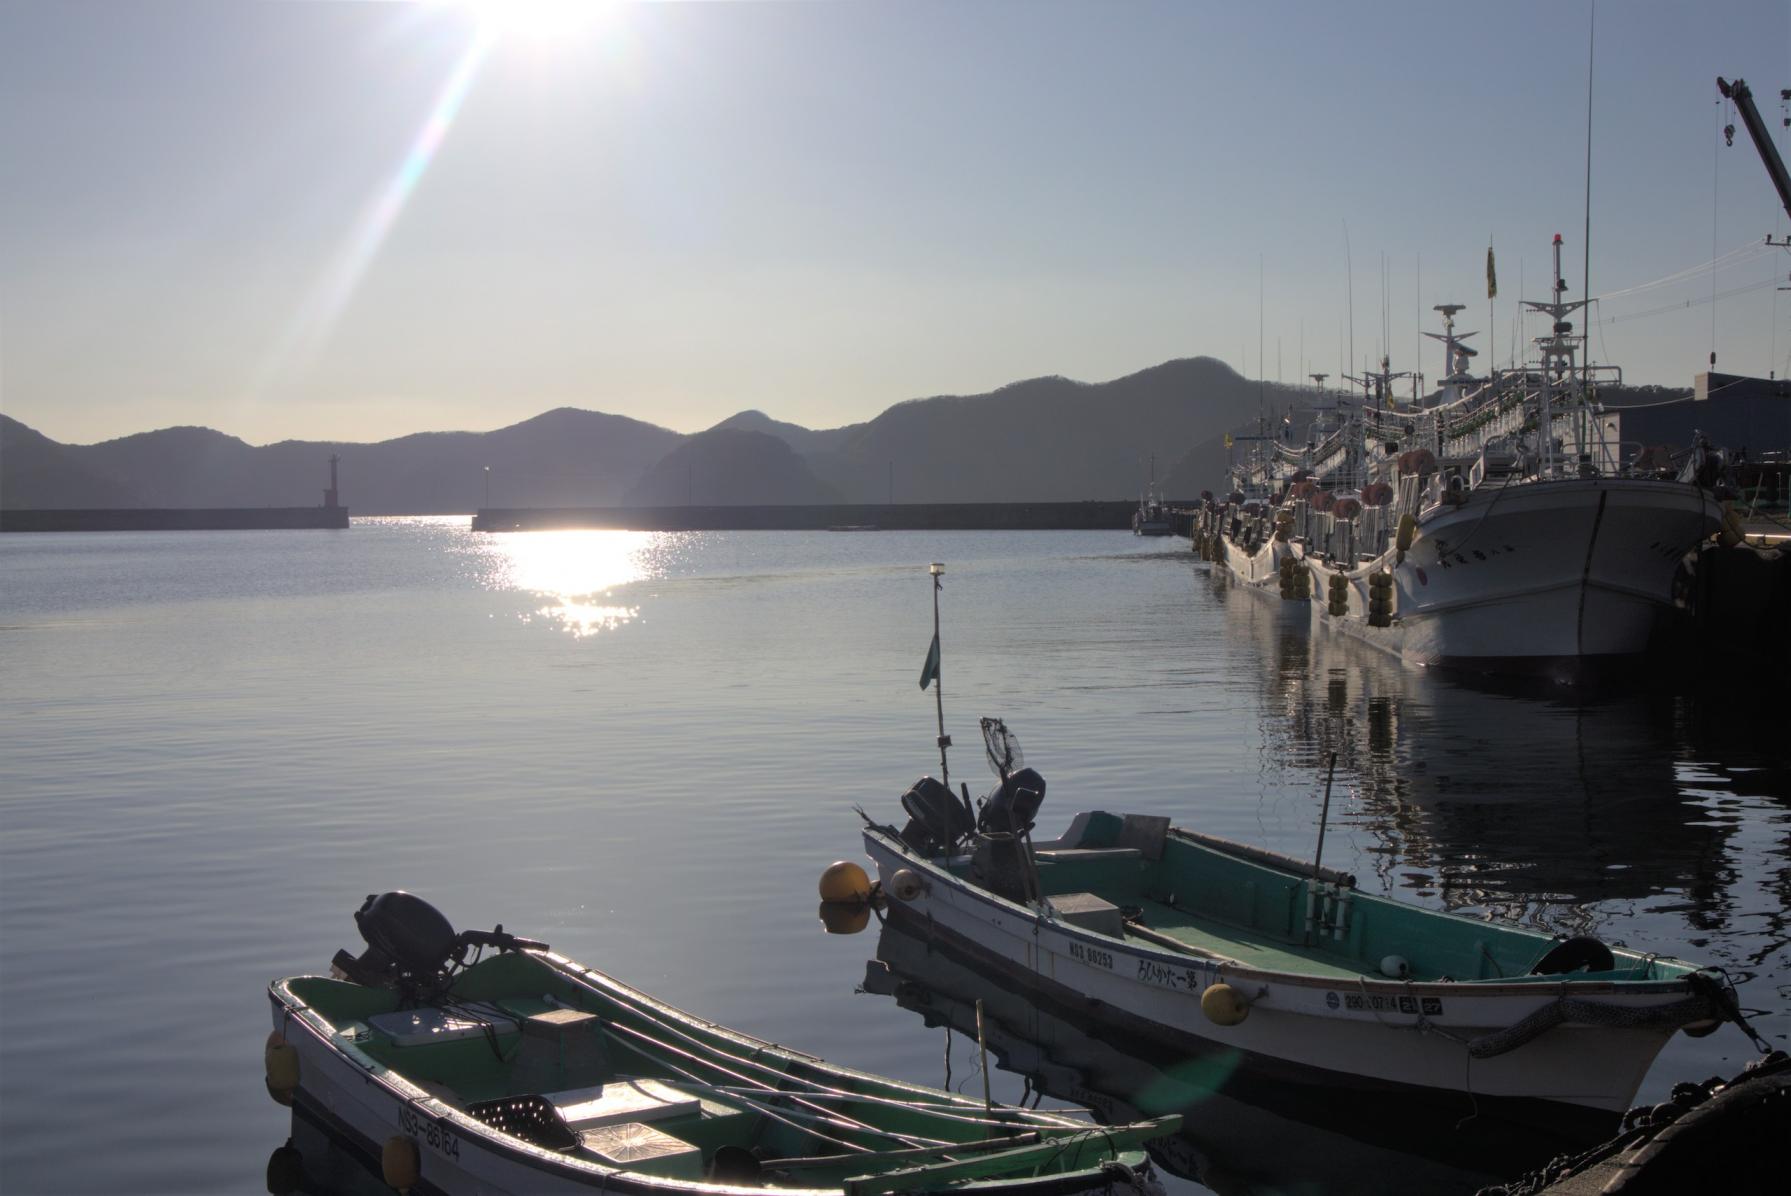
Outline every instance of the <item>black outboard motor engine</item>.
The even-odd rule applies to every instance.
[[[467,951],[477,949],[474,963],[488,947],[504,952],[548,949],[546,943],[506,933],[500,923],[493,931],[456,931],[444,916],[428,902],[404,891],[395,891],[369,896],[353,917],[368,948],[358,957],[340,949],[332,961],[332,970],[354,984],[395,989],[408,1001],[430,1000],[446,994],[456,973],[467,965]]]
[[[368,949],[358,958],[339,950],[332,963],[349,981],[367,986],[396,988],[407,993],[438,986],[452,967],[463,961],[468,946],[440,912],[420,898],[401,890],[369,896],[353,917]]]
[[[923,776],[899,799],[910,820],[900,833],[902,840],[924,856],[936,856],[951,852],[975,827],[968,805],[954,796],[948,786],[929,776]]]
[[[1031,830],[1045,794],[1046,782],[1036,770],[1026,767],[1006,775],[981,808],[977,829],[982,833],[1003,832],[1019,835]]]

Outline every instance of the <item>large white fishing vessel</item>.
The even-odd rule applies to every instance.
[[[1690,448],[1669,467],[1645,466],[1642,446],[1623,443],[1618,414],[1597,402],[1598,385],[1621,384],[1620,369],[1579,362],[1584,343],[1570,319],[1586,300],[1566,300],[1556,235],[1552,297],[1525,304],[1551,321],[1534,364],[1474,377],[1466,334],[1454,331],[1457,305],[1441,305],[1447,371],[1434,395],[1403,407],[1393,400],[1387,364],[1367,379],[1371,392],[1337,429],[1298,448],[1266,441],[1237,472],[1229,502],[1206,502],[1196,525],[1196,548],[1250,586],[1310,604],[1313,622],[1347,632],[1420,665],[1450,665],[1489,671],[1549,671],[1642,652],[1673,601],[1674,578],[1687,552],[1722,526],[1726,514],[1710,490],[1706,450]],[[1251,489],[1271,494],[1265,502],[1244,501]]]

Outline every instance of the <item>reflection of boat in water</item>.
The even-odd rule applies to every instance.
[[[1388,882],[1439,896],[1446,908],[1473,908],[1571,933],[1591,932],[1594,902],[1643,899],[1674,891],[1714,913],[1722,903],[1732,825],[1708,816],[1713,783],[1718,790],[1784,776],[1783,765],[1736,777],[1688,780],[1687,765],[1714,736],[1758,738],[1769,733],[1762,718],[1751,724],[1731,700],[1722,703],[1720,721],[1697,696],[1631,686],[1617,692],[1569,693],[1535,684],[1442,676],[1413,670],[1350,638],[1303,635],[1272,616],[1278,611],[1221,582],[1211,595],[1240,654],[1255,653],[1272,665],[1260,671],[1263,707],[1277,715],[1263,724],[1264,750],[1290,772],[1320,773],[1331,751],[1338,754],[1337,779],[1352,796],[1332,824],[1377,844],[1356,867],[1372,867]]]
[[[1035,1000],[949,947],[929,943],[894,922],[884,926],[863,987],[923,1016],[928,1026],[946,1025],[975,1043],[977,1002],[983,1003],[985,1038],[994,1063],[1019,1076],[1036,1092],[1089,1107],[1100,1119],[1125,1122],[1160,1113],[1181,1113],[1182,1131],[1148,1144],[1154,1159],[1168,1171],[1222,1193],[1321,1191],[1333,1193],[1468,1192],[1497,1177],[1513,1175],[1550,1157],[1563,1142],[1512,1131],[1485,1119],[1462,1122],[1463,1110],[1340,1092],[1305,1101],[1300,1092],[1254,1076],[1237,1056],[1197,1057],[1167,1053],[1155,1042],[1133,1039],[1079,1010]]]
[[[1171,825],[1168,818],[1084,812],[1059,839],[1032,844],[1029,832],[1045,790],[1042,778],[1021,766],[1012,739],[999,720],[984,719],[985,744],[1001,780],[976,817],[938,782],[923,777],[902,799],[910,821],[902,830],[869,822],[863,837],[895,918],[906,919],[1053,1000],[1093,1003],[1103,1019],[1187,1054],[1239,1053],[1288,1084],[1420,1095],[1602,1133],[1631,1100],[1654,1057],[1678,1028],[1706,1034],[1732,1013],[1732,1001],[1717,980],[1688,963],[1583,937],[1561,941],[1537,930],[1457,916],[1358,890],[1353,876]]]
[[[1175,1120],[1092,1129],[1085,1121],[973,1099],[852,1070],[697,1019],[610,978],[502,931],[457,933],[436,910],[407,893],[370,897],[355,917],[369,948],[359,958],[339,951],[332,969],[343,978],[297,977],[270,984],[274,1029],[267,1048],[268,1092],[380,1162],[382,1178],[394,1189],[483,1194],[608,1192],[641,1196],[703,1196],[747,1190],[804,1194],[999,1193],[1003,1196],[1157,1196],[1161,1188],[1139,1143],[1175,1129]]]

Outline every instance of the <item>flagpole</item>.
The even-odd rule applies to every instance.
[[[949,773],[947,761],[947,750],[951,742],[950,737],[945,733],[943,723],[942,675],[942,650],[934,671],[934,682],[938,727],[937,743],[941,756],[942,782],[949,792]],[[936,562],[929,565],[929,572],[933,581],[933,608],[935,627],[934,643],[940,644],[939,592],[942,587],[941,577],[944,570],[943,563]]]

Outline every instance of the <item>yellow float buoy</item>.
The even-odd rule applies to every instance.
[[[299,1083],[299,1060],[296,1048],[287,1042],[282,1034],[277,1030],[270,1033],[264,1048],[264,1063],[267,1089],[270,1097],[283,1106],[290,1106]]]
[[[1201,998],[1201,1008],[1204,1015],[1216,1025],[1229,1027],[1242,1023],[1248,1015],[1249,1006],[1242,993],[1231,985],[1221,982],[1206,987]]]
[[[819,894],[822,900],[828,902],[867,902],[871,894],[871,882],[864,869],[857,864],[849,861],[838,861],[827,867],[821,875],[819,883]]]
[[[420,1153],[415,1139],[404,1135],[393,1135],[386,1140],[381,1150],[381,1173],[383,1181],[389,1186],[404,1194],[420,1181]]]
[[[1416,536],[1417,530],[1417,524],[1415,518],[1409,513],[1401,516],[1397,527],[1396,538],[1396,547],[1401,560],[1410,548]]]

